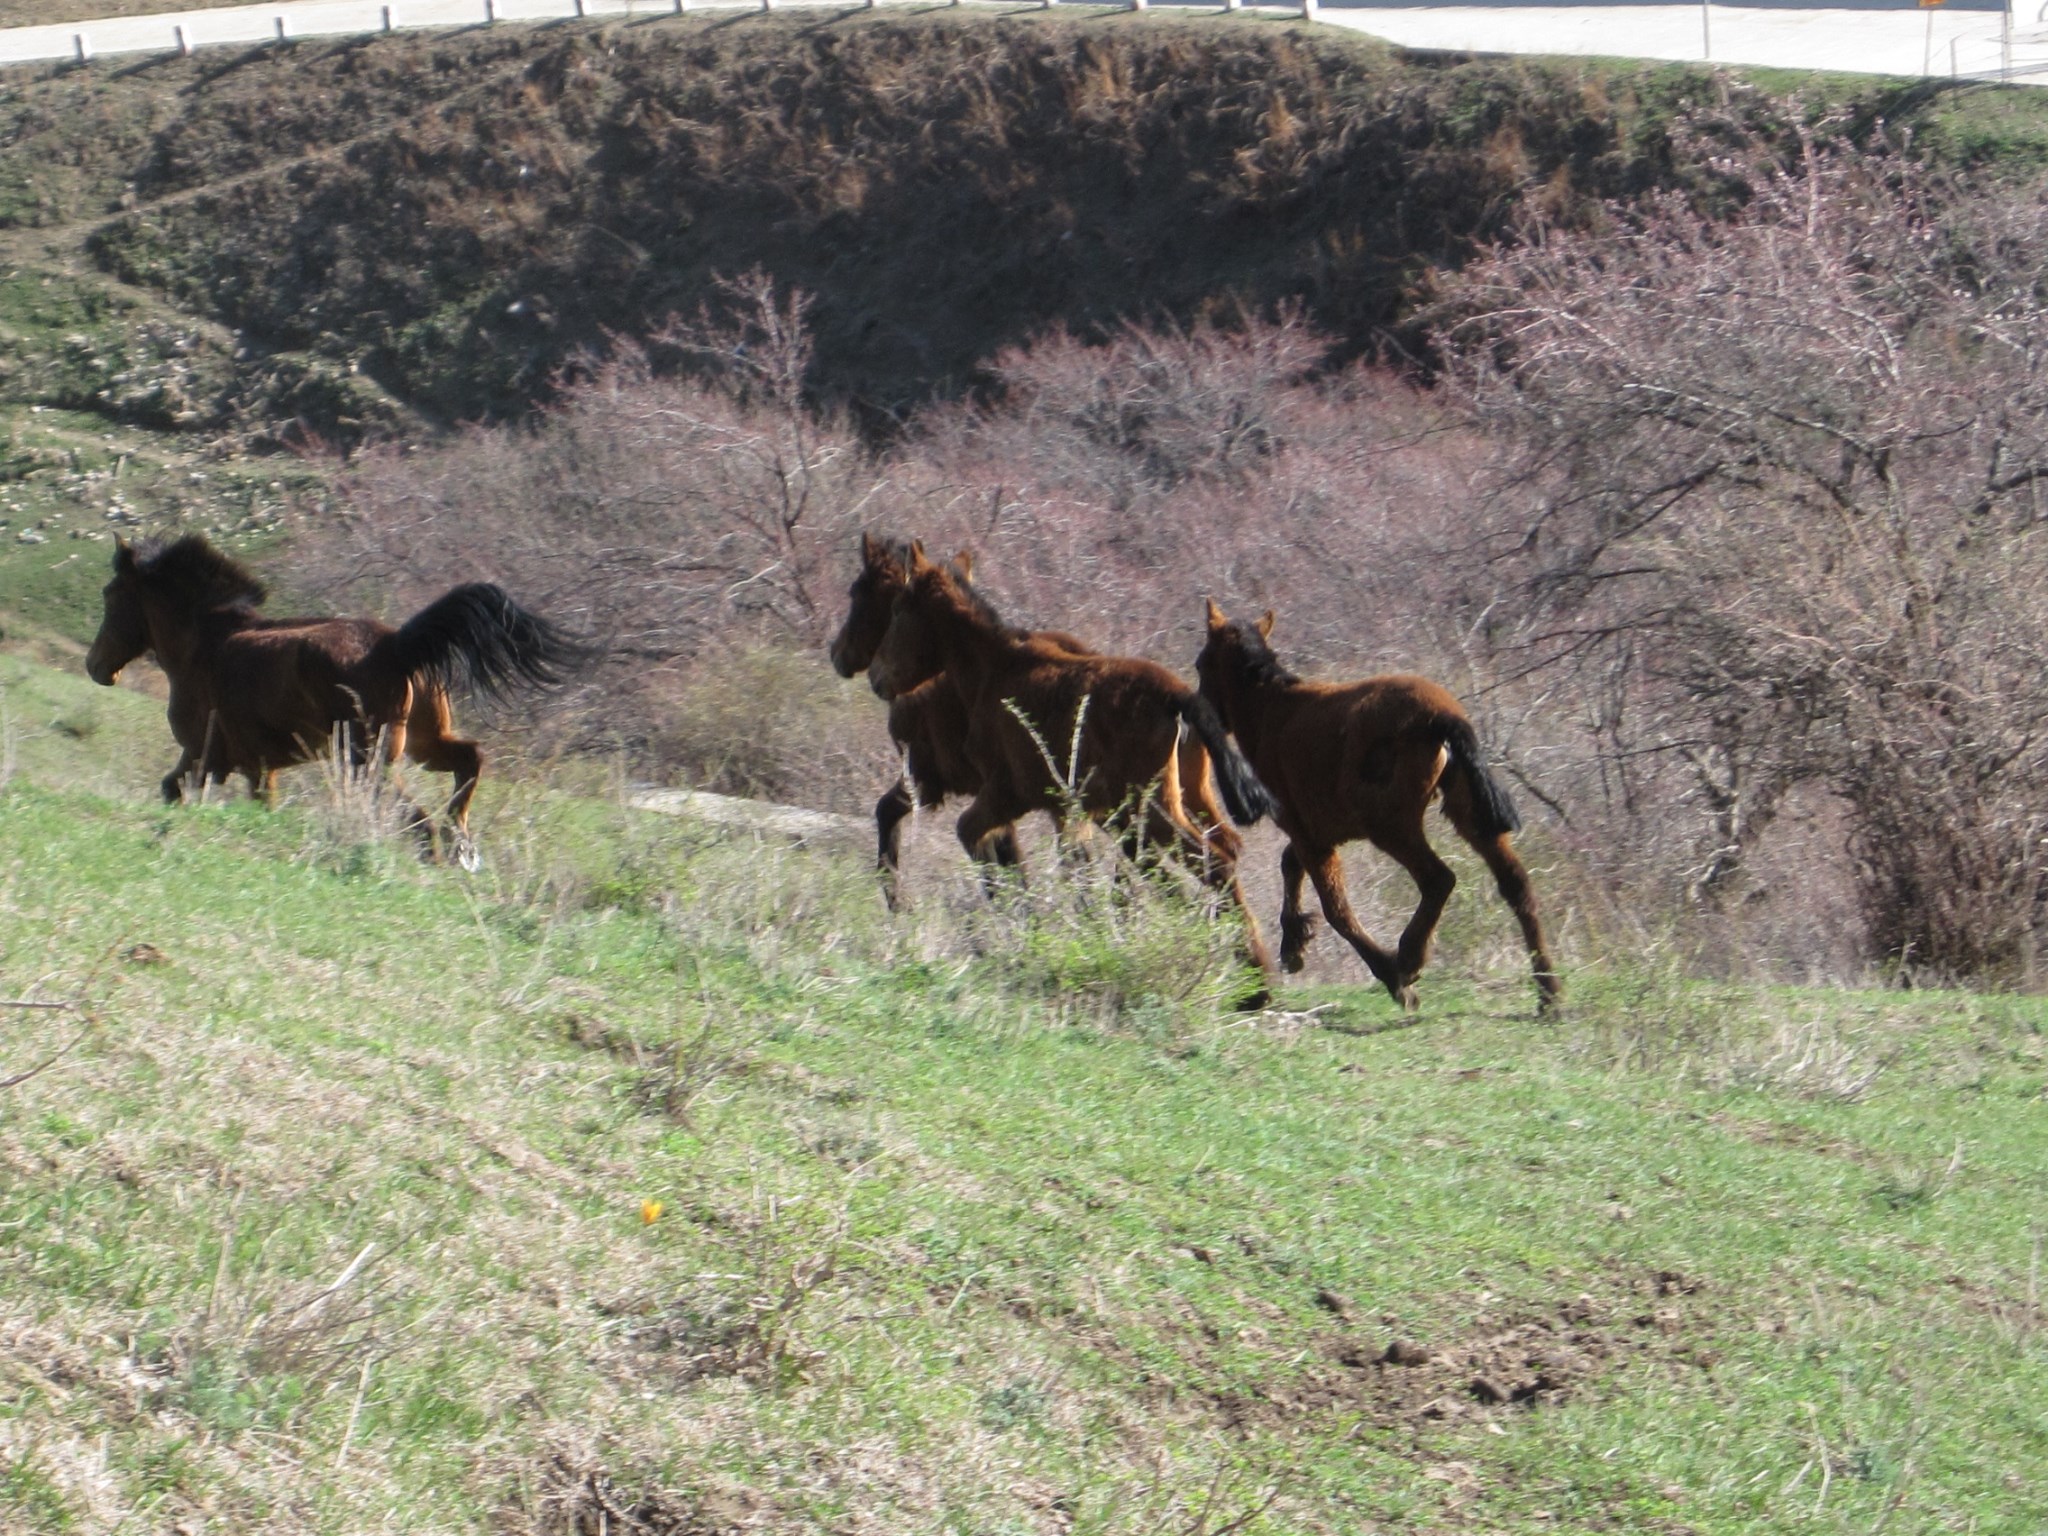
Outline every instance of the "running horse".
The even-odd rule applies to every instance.
[[[916,807],[934,808],[950,797],[978,793],[983,777],[967,753],[968,716],[966,701],[929,640],[915,655],[903,655],[887,692],[876,688],[888,705],[887,729],[903,756],[904,769],[875,805],[879,869],[892,878],[899,869],[901,826]],[[861,566],[849,589],[847,614],[829,649],[830,662],[841,677],[850,678],[868,669],[890,626],[896,600],[909,587],[910,542],[863,533],[860,544]],[[1190,816],[1215,846],[1234,859],[1242,845],[1214,798],[1206,749],[1191,733],[1182,737],[1178,762],[1180,788]],[[1015,866],[1021,862],[1014,825],[998,829],[987,842],[987,858],[996,865]],[[1065,631],[1020,631],[1075,655],[1094,655],[1093,648]],[[964,550],[951,562],[956,574],[972,583],[972,556]],[[885,890],[892,908],[899,900],[893,878]]]
[[[519,606],[495,584],[469,584],[454,588],[395,629],[371,618],[268,618],[257,612],[267,595],[261,580],[195,534],[164,545],[116,543],[112,578],[103,590],[103,621],[84,663],[93,681],[110,687],[129,663],[151,651],[171,684],[167,719],[182,754],[161,785],[166,802],[178,803],[190,776],[204,786],[240,773],[256,797],[273,800],[277,772],[324,754],[339,731],[352,765],[361,766],[379,749],[388,763],[403,754],[427,770],[451,773],[455,786],[446,811],[455,851],[466,867],[475,863],[466,816],[484,761],[477,742],[452,734],[449,694],[460,686],[498,697],[516,687],[557,685],[589,654],[581,642]],[[432,827],[423,813],[408,805],[408,821],[432,850]]]
[[[1392,674],[1343,683],[1306,682],[1283,667],[1268,644],[1275,620],[1271,610],[1257,623],[1233,622],[1210,600],[1206,640],[1195,664],[1203,696],[1212,703],[1277,803],[1275,821],[1289,840],[1283,855],[1282,965],[1300,971],[1314,924],[1300,904],[1303,877],[1313,882],[1325,915],[1404,1010],[1416,1007],[1414,982],[1426,963],[1435,930],[1457,880],[1424,835],[1425,812],[1438,795],[1454,829],[1483,858],[1520,925],[1545,1014],[1556,1008],[1562,987],[1549,956],[1531,885],[1511,840],[1521,821],[1509,795],[1487,772],[1471,721],[1451,693],[1425,677]],[[1392,953],[1372,940],[1349,905],[1339,847],[1360,838],[1375,844],[1407,869],[1418,887],[1420,901]]]
[[[1164,667],[1142,659],[1072,651],[1047,637],[1011,628],[961,571],[929,561],[915,541],[908,550],[907,583],[895,599],[891,621],[868,667],[872,686],[885,697],[899,696],[930,658],[936,657],[963,702],[966,726],[961,748],[980,782],[956,826],[960,842],[977,860],[993,860],[1004,832],[1033,809],[1049,811],[1057,823],[1073,808],[1095,821],[1121,821],[1127,846],[1145,844],[1173,854],[1212,888],[1230,893],[1243,913],[1248,958],[1265,975],[1273,964],[1236,877],[1240,840],[1207,835],[1189,819],[1180,787],[1179,748],[1183,725],[1202,743],[1231,819],[1248,826],[1272,810],[1271,800],[1207,701]],[[1071,742],[1074,760],[1061,773],[1048,755]]]

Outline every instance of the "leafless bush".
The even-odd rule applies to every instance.
[[[719,736],[678,743],[672,729],[691,712],[680,702],[722,679],[760,682],[762,647],[815,650],[838,617],[839,567],[881,478],[876,466],[844,422],[815,414],[802,396],[809,355],[803,295],[782,296],[758,273],[726,286],[722,311],[673,325],[646,347],[623,341],[566,393],[560,406],[530,429],[470,432],[432,453],[392,448],[364,455],[348,476],[345,511],[314,540],[313,578],[327,587],[363,591],[401,612],[460,580],[499,579],[535,608],[603,639],[610,659],[589,681],[586,697],[603,702],[581,718],[582,737],[681,760],[720,786],[744,793],[787,793],[792,748],[757,742],[737,756]],[[654,354],[689,356],[698,366],[681,374],[655,368]],[[817,700],[810,700],[803,723],[817,726]]]
[[[1682,826],[1687,886],[1708,907],[1734,898],[1793,792],[1814,785],[1831,796],[1845,822],[1859,907],[1877,952],[1927,973],[2012,981],[2032,978],[2043,909],[2048,800],[2048,579],[2039,484],[2048,474],[2048,205],[2039,192],[1976,191],[1938,179],[1901,156],[1822,147],[1810,136],[1789,160],[1740,146],[1716,167],[1746,201],[1724,221],[1673,195],[1623,209],[1599,232],[1540,230],[1468,271],[1445,318],[1463,397],[1509,456],[1465,561],[1497,598],[1485,630],[1527,690],[1549,689],[1580,720],[1569,779],[1622,824]]]

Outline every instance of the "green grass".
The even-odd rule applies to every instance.
[[[148,796],[166,750],[155,704],[13,659],[4,668],[13,775],[0,797],[0,995],[76,1008],[0,1011],[0,1077],[63,1050],[50,1069],[0,1093],[0,1524],[11,1530],[153,1530],[177,1518],[276,1531],[590,1530],[602,1501],[658,1530],[1212,1531],[1274,1499],[1256,1530],[2038,1531],[2048,1511],[2036,1478],[2048,1440],[2037,1282],[2048,1050],[2034,1000],[1707,987],[1645,972],[1583,967],[1564,1023],[1539,1025],[1507,973],[1439,971],[1412,1026],[1364,988],[1289,992],[1285,1011],[1237,1018],[1180,984],[1187,951],[1087,997],[1053,991],[1046,945],[1083,946],[1095,920],[1054,891],[1029,912],[987,911],[940,881],[914,917],[887,917],[859,860],[759,844],[613,808],[598,787],[495,780],[482,797],[486,872],[468,880],[356,835],[308,769],[292,806],[161,810]],[[1141,890],[1110,913],[1136,937],[1203,932],[1202,919]],[[1432,1353],[1414,1367],[1372,1363],[1396,1338]],[[1202,963],[1228,980],[1226,934]]]

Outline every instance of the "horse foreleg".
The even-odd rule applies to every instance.
[[[1413,989],[1403,982],[1396,957],[1372,940],[1357,919],[1349,903],[1341,859],[1335,849],[1303,851],[1300,858],[1308,876],[1315,887],[1326,919],[1352,946],[1374,976],[1406,1011],[1416,1007]]]
[[[1403,986],[1411,986],[1427,963],[1438,924],[1457,883],[1455,873],[1436,854],[1417,827],[1410,837],[1379,845],[1407,870],[1417,885],[1419,902],[1398,942],[1396,959]]]
[[[1288,973],[1298,973],[1304,968],[1306,947],[1314,937],[1315,917],[1303,908],[1301,897],[1306,870],[1291,841],[1282,853],[1283,902],[1281,916],[1281,964]]]
[[[985,893],[993,897],[997,890],[998,872],[1004,869],[1021,869],[1014,823],[1021,810],[1008,804],[985,784],[982,790],[957,821],[956,832],[963,847],[980,868]]]
[[[183,750],[173,769],[161,780],[160,789],[163,800],[168,804],[176,805],[183,800],[185,780],[192,770],[195,760],[195,754],[189,750]]]

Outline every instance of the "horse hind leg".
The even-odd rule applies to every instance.
[[[1447,783],[1443,801],[1444,811],[1459,834],[1485,862],[1494,877],[1497,890],[1516,917],[1532,967],[1539,996],[1538,1010],[1541,1015],[1553,1014],[1561,1003],[1562,982],[1550,957],[1531,882],[1508,833],[1489,834],[1480,830],[1476,809],[1462,783]]]
[[[394,756],[401,748],[407,757],[428,771],[451,773],[455,785],[444,812],[450,831],[450,840],[458,863],[466,870],[475,871],[481,863],[467,823],[468,808],[480,779],[484,757],[476,741],[454,735],[447,697],[437,689],[419,689],[408,715],[390,749]],[[425,838],[431,850],[433,843],[431,820],[415,808],[413,825]]]

